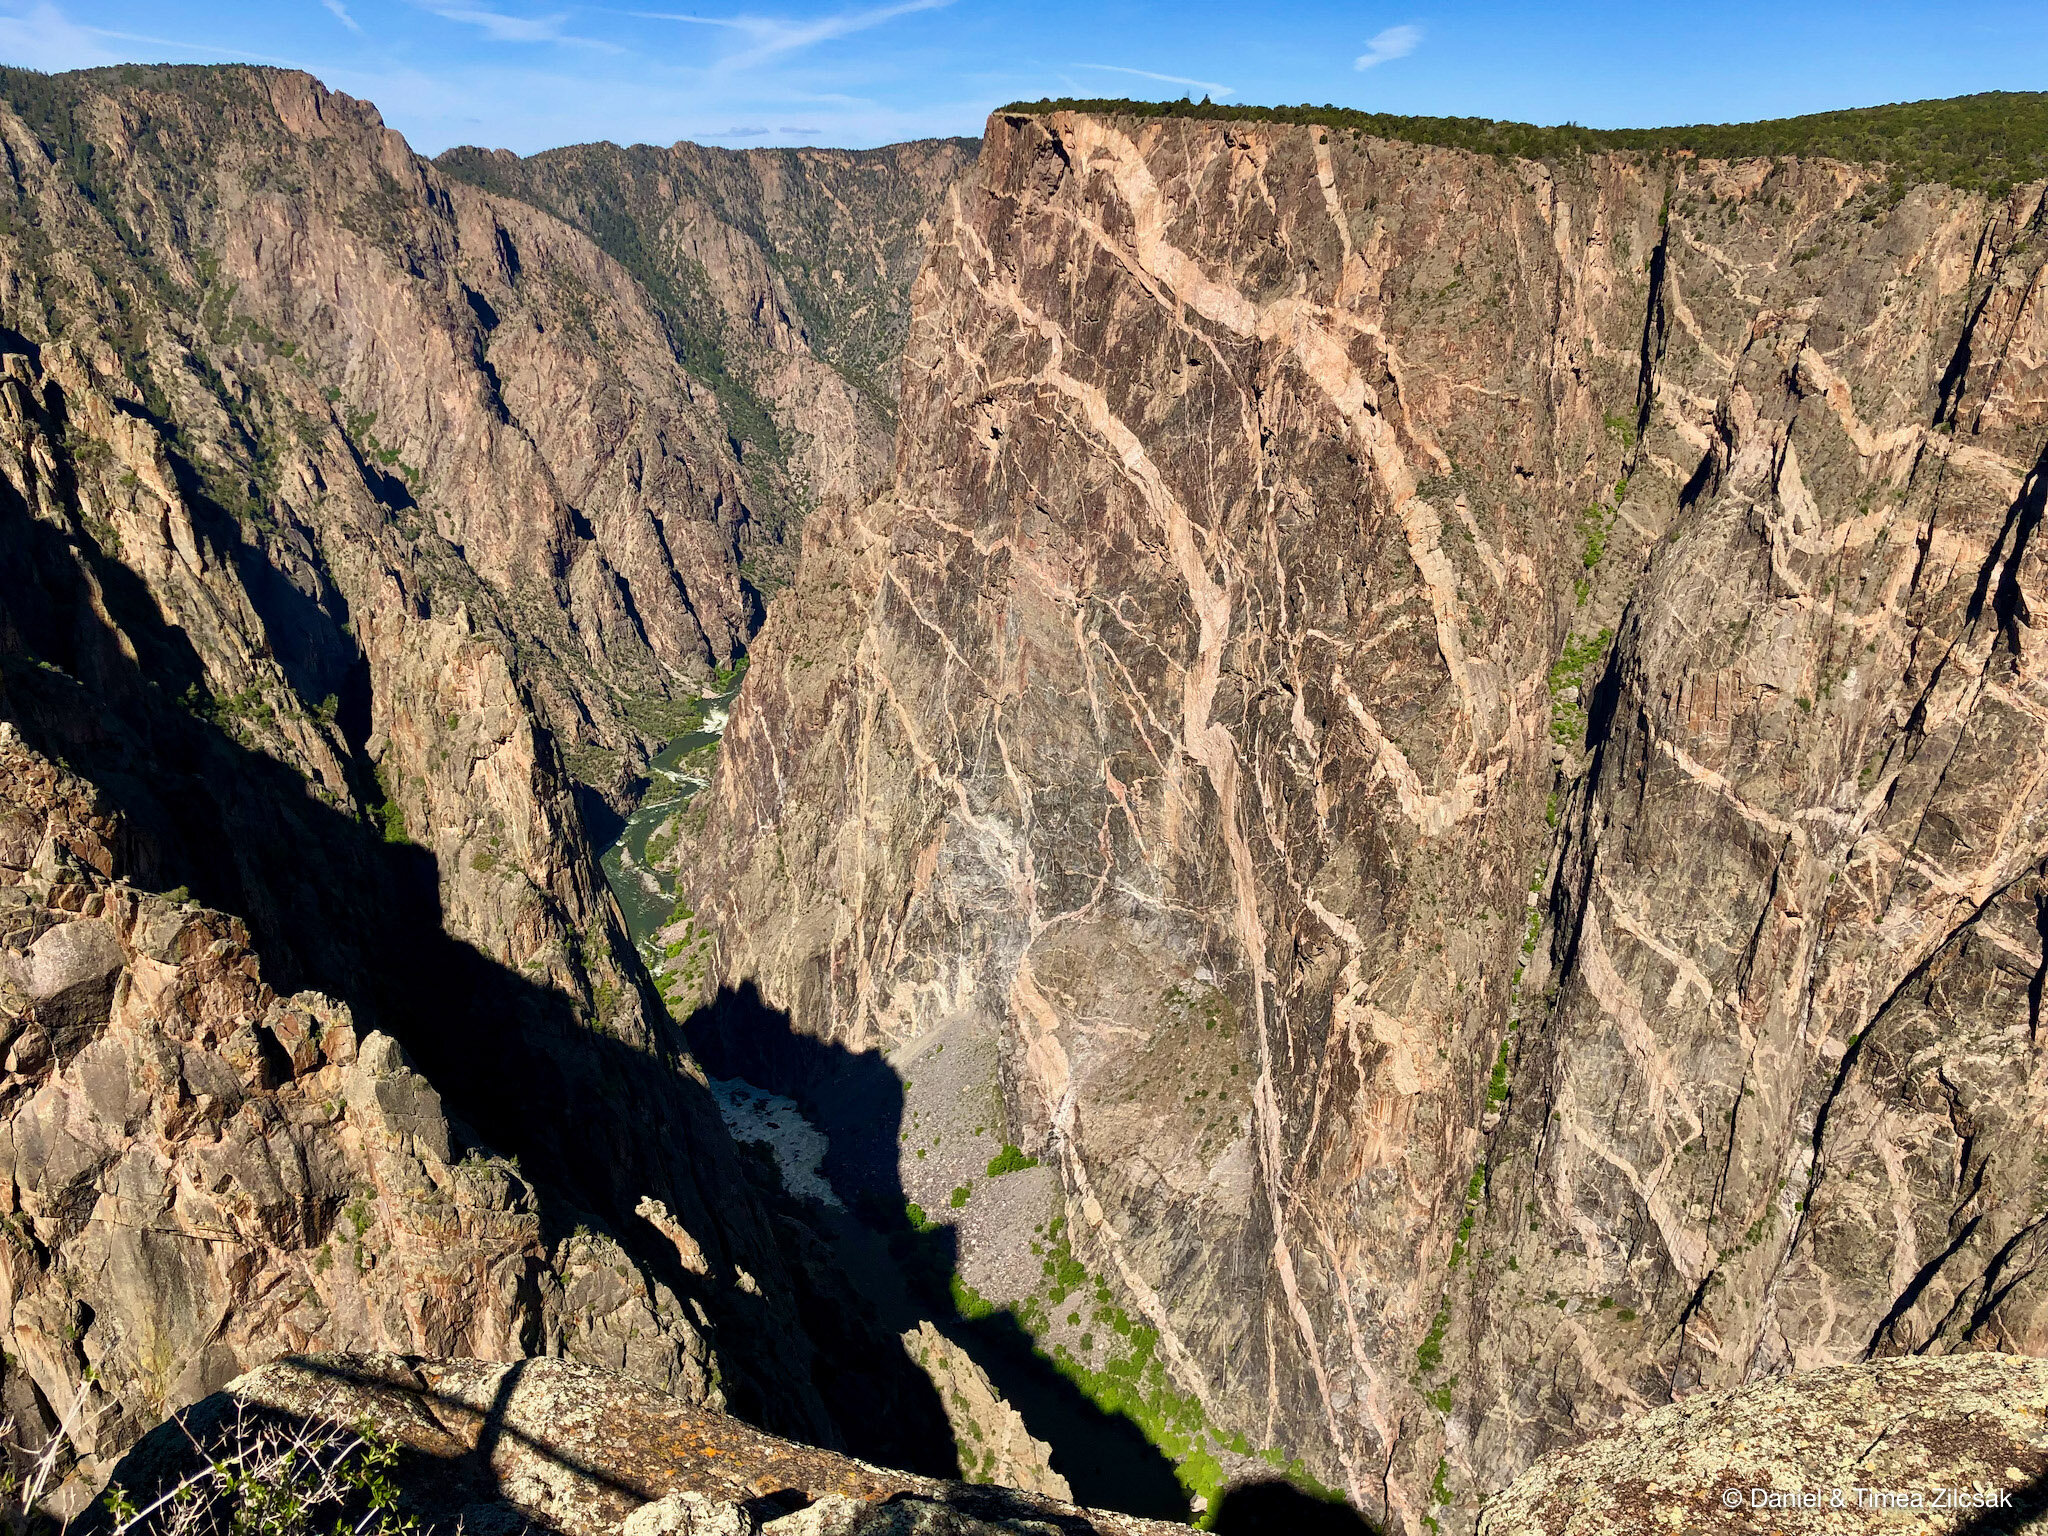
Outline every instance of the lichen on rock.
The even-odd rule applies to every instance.
[[[2037,1528],[2048,1511],[2048,1361],[1982,1352],[1827,1367],[1688,1398],[1541,1460],[1487,1502],[1479,1521],[1480,1536],[1601,1536],[1669,1531],[1861,1533],[1898,1527],[1935,1532],[2005,1532]]]

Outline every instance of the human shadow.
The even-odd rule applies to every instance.
[[[1130,1418],[1097,1405],[1043,1354],[1013,1309],[963,1311],[953,1289],[959,1258],[956,1229],[913,1216],[900,1176],[897,1148],[904,1115],[904,1084],[881,1052],[850,1050],[798,1031],[787,1013],[768,1004],[751,981],[734,988],[724,988],[683,1025],[693,1054],[718,1078],[738,1078],[794,1100],[830,1143],[822,1170],[849,1213],[839,1217],[812,1205],[810,1221],[831,1235],[837,1267],[885,1332],[899,1333],[927,1320],[968,1355],[1021,1417],[1030,1433],[1050,1446],[1052,1468],[1066,1479],[1078,1504],[1155,1518],[1187,1520],[1191,1507],[1172,1464]]]
[[[833,1447],[843,1440],[813,1378],[818,1354],[801,1327],[777,1223],[758,1201],[709,1095],[684,1069],[684,1046],[604,902],[591,919],[627,971],[627,996],[599,997],[587,971],[561,987],[500,962],[446,930],[437,857],[317,798],[302,775],[255,745],[270,729],[322,732],[366,797],[370,667],[338,613],[313,594],[287,615],[308,687],[336,678],[364,695],[294,720],[222,710],[192,636],[169,620],[151,588],[78,521],[61,394],[46,387],[47,440],[58,447],[55,497],[34,509],[0,479],[0,712],[29,746],[93,783],[117,819],[115,875],[148,890],[177,888],[246,922],[267,981],[282,993],[314,988],[350,1005],[359,1029],[389,1032],[439,1091],[459,1145],[512,1156],[537,1199],[543,1244],[551,1250],[582,1226],[613,1234],[644,1280],[704,1309],[732,1410],[789,1437]],[[220,506],[191,502],[202,566],[244,571],[263,551]],[[675,1244],[639,1212],[651,1197],[699,1241],[705,1264],[686,1268]],[[263,604],[284,601],[275,582],[248,587]],[[527,1351],[546,1348],[535,1307]],[[243,709],[293,710],[276,695]],[[316,1218],[330,1227],[342,1215],[338,1202]],[[186,620],[210,622],[204,602]],[[572,856],[582,833],[566,828]]]
[[[1974,1508],[1953,1528],[1952,1536],[2019,1536],[2019,1532],[2040,1530],[2048,1516],[2048,1468],[2040,1467],[2037,1453],[2033,1475],[2017,1486],[1998,1484],[1971,1490],[1972,1495],[1984,1495],[2005,1500],[2001,1505]]]

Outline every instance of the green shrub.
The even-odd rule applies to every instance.
[[[956,1310],[961,1317],[970,1320],[979,1320],[994,1316],[1000,1309],[965,1281],[955,1272],[949,1278],[949,1292]]]
[[[1449,1316],[1447,1309],[1440,1309],[1433,1319],[1430,1328],[1418,1350],[1418,1367],[1425,1376],[1433,1372],[1441,1364],[1443,1339],[1448,1328]]]
[[[364,1424],[352,1427],[316,1418],[294,1423],[262,1418],[238,1408],[235,1420],[207,1440],[193,1444],[204,1465],[142,1506],[121,1486],[111,1484],[99,1500],[108,1536],[163,1532],[175,1536],[312,1536],[332,1530],[362,1536],[396,1536],[418,1530],[418,1519],[397,1513],[402,1493],[393,1474],[400,1448]],[[36,1488],[23,1489],[25,1505],[35,1504]]]
[[[992,1178],[1022,1171],[1040,1166],[1038,1157],[1025,1155],[1019,1147],[1005,1142],[1000,1152],[987,1164],[987,1175]]]

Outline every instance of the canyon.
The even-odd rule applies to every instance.
[[[288,71],[233,67],[0,74],[0,1021],[2,1402],[33,1453],[63,1428],[62,1508],[84,1509],[145,1431],[283,1355],[460,1363],[556,1357],[660,1401],[904,1472],[890,1498],[976,1481],[1162,1520],[1228,1515],[1232,1489],[1284,1483],[1402,1532],[1543,1529],[1586,1440],[1612,1474],[1746,1390],[1977,1403],[1997,1357],[2043,1354],[2048,1149],[2040,1052],[2048,699],[2031,633],[2048,496],[2048,183],[1966,187],[1839,159],[1612,146],[1523,159],[1376,123],[1041,104],[996,112],[984,136],[856,152],[590,146],[418,156],[368,106]]]
[[[5,80],[10,198],[0,270],[5,515],[0,524],[0,711],[8,725],[7,1167],[9,1353],[0,1391],[30,1449],[67,1424],[66,1498],[88,1496],[142,1428],[289,1348],[348,1347],[491,1357],[561,1352],[818,1443],[914,1463],[916,1435],[944,1418],[934,1390],[875,1371],[824,1401],[818,1340],[848,1359],[897,1345],[779,1227],[779,1188],[742,1157],[633,950],[594,853],[644,765],[741,646],[760,599],[741,566],[775,535],[751,516],[762,497],[805,495],[788,464],[746,450],[729,376],[684,368],[671,332],[731,328],[713,308],[673,317],[591,239],[548,213],[443,177],[360,103],[278,70],[142,69]],[[760,275],[735,235],[729,294]]]

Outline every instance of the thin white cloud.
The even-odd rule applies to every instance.
[[[201,62],[252,62],[317,73],[316,69],[297,60],[209,42],[196,42],[91,26],[82,26],[78,30],[117,41],[143,44],[153,48],[169,49],[181,54],[196,56]],[[134,62],[133,52],[122,55],[122,62]]]
[[[621,143],[721,142],[727,126],[762,126],[794,119],[818,130],[817,137],[789,140],[859,147],[973,133],[992,107],[1016,96],[1015,88],[952,96],[908,111],[896,105],[837,93],[789,89],[786,81],[774,77],[772,94],[763,97],[760,73],[726,76],[701,68],[656,67],[610,75],[600,84],[565,52],[521,51],[507,60],[480,57],[446,70],[428,71],[416,66],[336,61],[319,74],[329,85],[376,103],[387,121],[423,153],[432,154],[458,144],[501,145],[520,154],[603,139]],[[775,143],[780,133],[736,142]]]
[[[1422,40],[1422,28],[1404,24],[1385,29],[1369,40],[1366,52],[1355,59],[1354,68],[1361,71],[1373,68],[1380,64],[1404,57],[1412,53]]]
[[[628,11],[619,13],[637,18],[716,27],[738,31],[751,39],[754,46],[721,62],[724,68],[745,67],[779,55],[875,27],[903,15],[945,8],[954,0],[899,0],[893,4],[804,21],[748,14],[724,17],[687,13]]]
[[[363,34],[363,28],[355,21],[342,0],[320,0],[324,7],[350,31],[359,35]]]
[[[1211,82],[1130,67],[1083,63],[1072,67],[1121,73],[1168,83],[1201,88],[1213,96],[1227,96],[1235,94],[1234,88]]]
[[[625,51],[616,44],[563,32],[562,27],[569,17],[565,12],[536,17],[514,16],[480,7],[435,4],[428,0],[423,8],[444,19],[480,28],[490,40],[502,42],[560,44],[616,53]]]
[[[50,72],[115,63],[121,57],[102,46],[98,29],[73,24],[53,3],[22,4],[0,0],[0,57],[12,64]]]

